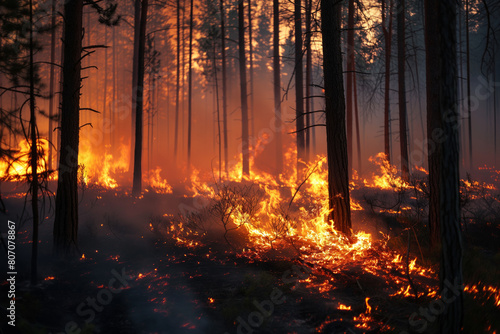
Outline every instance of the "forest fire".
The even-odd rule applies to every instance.
[[[193,0],[161,1],[23,0],[0,2],[0,235],[7,268],[0,305],[9,319],[0,326],[1,333],[228,333],[419,333],[500,332],[500,178],[497,127],[498,41],[500,2],[491,0],[475,1],[358,0],[334,1],[306,0]]]

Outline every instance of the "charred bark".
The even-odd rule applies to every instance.
[[[136,120],[135,137],[134,160],[133,185],[132,193],[137,196],[142,192],[142,154],[143,132],[143,106],[144,84],[144,56],[145,48],[146,26],[147,20],[148,0],[142,0],[140,20],[139,45],[138,70],[138,81],[136,101]]]
[[[325,106],[327,139],[329,203],[331,212],[330,217],[336,229],[348,236],[351,232],[351,222],[349,188],[347,144],[345,116],[345,105],[342,66],[341,39],[341,2],[335,2],[328,0],[321,0],[322,35],[323,39],[324,69]]]
[[[64,32],[63,55],[63,80],[60,135],[61,142],[56,201],[55,217],[53,234],[54,238],[54,249],[57,254],[75,255],[77,249],[78,217],[78,162],[80,97],[81,75],[82,33],[82,22],[83,0],[73,0],[64,3]]]
[[[242,170],[243,176],[248,176],[250,172],[249,163],[249,135],[248,112],[247,80],[246,77],[246,63],[245,40],[244,11],[244,6],[243,1],[239,1],[238,6],[238,34],[239,38],[238,42],[239,56],[240,84],[241,101],[242,123]]]
[[[390,87],[391,65],[392,39],[392,33],[393,19],[392,12],[393,4],[392,0],[382,0],[382,26],[385,43],[385,79],[384,102],[384,149],[387,161],[391,164],[391,141],[390,96]],[[386,1],[389,1],[389,5],[388,12],[389,18],[387,18]]]
[[[280,23],[279,4],[279,0],[273,0],[273,72],[274,96],[275,132],[276,166],[277,174],[281,173],[283,169],[283,156],[281,114],[281,83],[280,40]]]
[[[400,142],[401,162],[402,180],[409,182],[409,171],[407,128],[406,88],[405,66],[406,58],[405,24],[405,0],[398,0],[397,21],[398,45],[398,87],[399,109],[399,128]]]
[[[303,46],[302,39],[302,0],[295,0],[294,5],[295,35],[295,88],[296,110],[296,132],[297,154],[297,172],[299,176],[301,175],[300,170],[304,167],[303,162],[306,162],[305,149],[304,116],[304,106],[303,83],[303,75],[302,50]]]

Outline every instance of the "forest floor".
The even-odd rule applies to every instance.
[[[87,190],[81,195],[79,238],[80,259],[66,262],[52,256],[52,223],[51,202],[46,202],[47,218],[40,226],[39,283],[35,288],[29,285],[31,234],[29,214],[21,216],[24,200],[22,196],[3,195],[8,214],[1,214],[2,221],[13,220],[18,226],[17,242],[16,330],[2,321],[1,333],[279,333],[316,333],[437,332],[439,309],[437,301],[438,275],[439,251],[429,251],[425,225],[412,231],[417,238],[410,238],[409,259],[418,258],[421,267],[430,269],[425,275],[404,272],[379,254],[399,254],[404,260],[407,256],[408,238],[404,220],[374,207],[388,205],[396,196],[389,192],[369,192],[363,189],[353,192],[353,197],[359,201],[365,210],[353,212],[354,230],[369,230],[374,236],[380,230],[393,236],[388,241],[377,238],[361,258],[345,262],[336,270],[312,264],[289,250],[278,252],[271,251],[254,258],[248,256],[245,249],[236,250],[226,242],[220,233],[201,240],[195,245],[178,241],[160,227],[159,221],[168,222],[168,218],[177,214],[182,206],[192,204],[186,193],[158,194],[147,192],[142,199],[132,198],[124,192],[96,188]],[[465,225],[464,280],[470,291],[466,293],[464,327],[468,333],[498,332],[500,328],[500,220],[477,219]],[[1,285],[1,307],[5,310],[8,284]],[[374,261],[374,270],[366,270],[365,265]],[[409,288],[411,282],[420,293]],[[2,234],[6,231],[2,222]]]

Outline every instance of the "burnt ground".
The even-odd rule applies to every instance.
[[[181,192],[163,196],[147,192],[143,199],[133,199],[124,193],[87,188],[80,205],[80,251],[86,257],[65,262],[52,256],[52,214],[47,201],[47,220],[41,224],[39,264],[39,284],[35,287],[29,286],[30,232],[30,215],[20,216],[24,199],[4,197],[8,212],[2,215],[2,233],[7,219],[16,221],[18,228],[17,243],[16,330],[2,322],[1,333],[266,333],[302,333],[437,332],[437,319],[432,316],[422,323],[409,323],[412,313],[430,307],[435,299],[425,295],[420,297],[393,295],[400,286],[408,285],[405,273],[393,268],[373,274],[363,269],[363,260],[380,258],[382,245],[374,245],[364,259],[346,264],[337,272],[315,266],[287,253],[268,253],[253,259],[232,248],[219,236],[203,239],[203,246],[191,247],[177,243],[150,225],[165,213],[174,214],[184,205],[193,205]],[[466,282],[498,283],[499,239],[499,226],[498,222],[471,223],[467,225],[465,243],[471,255],[465,257],[464,266],[473,272],[465,274]],[[500,328],[499,311],[490,295],[466,295],[466,332],[491,332]],[[405,255],[406,249],[402,223],[391,215],[369,212],[357,217],[358,228],[381,229],[395,236],[387,246]],[[436,254],[425,251],[425,237],[417,233],[424,249],[424,265],[436,269]],[[414,282],[419,289],[438,287],[436,278],[421,278],[414,276]],[[5,313],[8,284],[1,285],[1,306]],[[418,257],[417,247],[412,244],[411,253]],[[5,263],[5,252],[2,251],[1,261]]]

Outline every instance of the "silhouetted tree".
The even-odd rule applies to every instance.
[[[246,63],[245,40],[244,10],[243,1],[239,1],[238,6],[238,40],[239,58],[240,80],[241,103],[242,123],[242,172],[244,176],[248,176],[250,172],[249,163],[249,135],[248,112],[247,80],[246,77]]]
[[[330,217],[336,229],[347,235],[351,234],[351,222],[348,166],[347,143],[345,117],[345,106],[342,65],[341,38],[341,2],[326,0],[321,0],[321,17],[323,42],[325,105],[327,140],[329,204],[331,211]]]
[[[147,20],[148,0],[142,0],[141,3],[140,28],[139,35],[139,46],[138,69],[138,81],[136,101],[136,124],[135,137],[134,160],[133,185],[133,189],[132,191],[133,195],[139,195],[142,190],[142,154],[143,132],[143,112],[144,80],[144,56],[145,50],[146,28]]]

